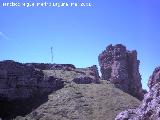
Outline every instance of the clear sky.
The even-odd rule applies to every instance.
[[[11,59],[20,62],[51,62],[50,46],[53,46],[53,52],[54,56],[53,58],[55,63],[71,63],[78,67],[85,67],[90,66],[94,64],[98,64],[98,55],[104,50],[106,46],[112,43],[113,45],[120,43],[124,44],[129,50],[137,50],[138,54],[138,59],[141,61],[140,66],[140,70],[142,77],[143,88],[147,88],[146,84],[150,75],[153,72],[154,68],[160,65],[160,0],[88,0],[72,0],[66,1],[56,0],[44,0],[47,2],[88,2],[92,3],[93,7],[64,7],[60,8],[50,7],[35,7],[31,8],[19,7],[2,7],[2,2],[14,2],[18,0],[0,0],[0,60]],[[19,2],[24,2],[27,0],[19,0]],[[36,3],[41,0],[35,0]],[[34,0],[30,1],[34,2]],[[40,2],[44,2],[43,0]]]

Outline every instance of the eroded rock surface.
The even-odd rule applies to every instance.
[[[117,120],[160,120],[160,67],[159,67],[157,68],[156,68],[150,78],[148,83],[148,87],[150,88],[149,92],[146,94],[145,95],[143,100],[141,104],[138,108],[134,109],[132,109],[126,110],[117,115],[118,116],[114,119]]]
[[[155,68],[155,69],[153,73],[150,77],[148,83],[148,87],[151,89],[156,83],[160,82],[160,67],[159,67]]]
[[[131,51],[128,51],[125,46],[121,45],[122,44],[118,44],[114,46],[110,45],[100,54],[98,58],[101,72],[102,74],[102,79],[111,81],[111,83],[114,83],[117,87],[130,94],[138,98],[138,99],[142,99],[144,94],[142,89],[141,78],[139,71],[139,60],[137,60],[137,53],[135,50]]]
[[[3,98],[8,100],[23,99],[36,96],[38,95],[42,95],[53,91],[59,89],[63,87],[63,83],[62,79],[59,79],[52,76],[45,76],[42,70],[37,70],[33,68],[35,67],[27,66],[25,65],[17,62],[11,61],[4,61],[0,62],[0,98],[3,99]]]
[[[5,61],[1,61],[0,64],[0,117],[4,120],[9,120],[13,119],[18,115],[24,115],[28,114],[34,109],[40,105],[47,101],[48,94],[57,90],[64,87],[64,82],[62,79],[54,77],[55,76],[48,76],[44,74],[42,70],[35,69],[33,66],[30,66],[9,60]]]

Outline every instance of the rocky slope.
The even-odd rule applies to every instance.
[[[59,90],[54,93],[51,93],[48,97],[48,101],[36,109],[31,113],[24,117],[18,117],[15,119],[20,120],[112,120],[114,119],[116,114],[123,110],[127,108],[134,108],[139,105],[140,101],[133,97],[125,93],[118,89],[112,84],[106,81],[101,81],[101,83],[99,84],[78,84],[72,83]]]
[[[100,80],[100,79],[96,65],[86,68],[76,68],[72,65],[66,64],[43,64],[31,63],[23,64],[9,60],[0,62],[0,117],[5,120],[16,119],[21,120],[25,119],[32,120],[79,120],[112,120],[115,116],[119,112],[128,108],[134,108],[139,105],[140,101],[116,88],[115,85],[106,80],[104,81]]]
[[[143,100],[139,107],[135,109],[129,109],[122,112],[118,114],[115,120],[160,120],[160,67],[156,68],[150,78],[148,83],[148,87],[150,88],[149,92],[146,94],[145,95]]]
[[[57,78],[54,76],[49,76],[45,75],[43,71],[39,69],[40,70],[33,68],[35,67],[25,65],[17,62],[6,60],[8,61],[4,61],[0,62],[0,98],[3,99],[1,100],[6,99],[10,101],[12,100],[25,99],[36,96],[42,95],[61,88],[64,86],[64,81],[61,80],[63,79]]]

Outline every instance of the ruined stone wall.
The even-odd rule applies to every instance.
[[[102,79],[111,81],[111,83],[114,83],[117,87],[130,94],[140,99],[144,98],[143,97],[143,92],[141,82],[141,77],[139,71],[139,60],[137,60],[137,53],[134,49],[134,51],[128,51],[125,46],[121,45],[122,44],[118,44],[114,46],[110,45],[100,54],[98,58],[101,72],[102,75]]]

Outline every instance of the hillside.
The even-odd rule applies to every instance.
[[[92,66],[87,68],[76,68],[72,65],[60,64],[32,64],[34,63],[22,64],[17,62],[11,61],[2,61],[0,64],[0,93],[1,91],[0,98],[1,102],[0,103],[0,117],[5,120],[15,119],[20,120],[83,120],[110,120],[114,119],[119,112],[124,110],[128,108],[134,108],[141,104],[139,100],[126,93],[115,87],[116,86],[109,81],[105,80],[100,80],[96,66]]]
[[[63,88],[55,92],[51,93],[48,97],[48,101],[39,107],[22,119],[22,117],[17,117],[17,120],[113,120],[118,113],[124,110],[129,108],[133,108],[137,107],[140,103],[140,101],[126,93],[114,87],[114,85],[106,81],[101,81],[101,83],[99,84],[74,84],[76,83],[69,84]]]

